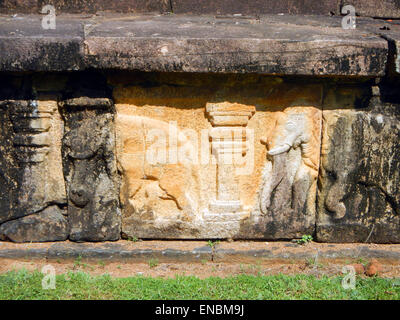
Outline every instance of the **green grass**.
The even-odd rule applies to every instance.
[[[5,273],[0,275],[0,299],[172,299],[309,299],[400,299],[400,279],[357,278],[355,290],[346,290],[341,287],[341,277],[322,277],[318,279],[313,276],[304,275],[288,276],[284,275],[266,276],[257,276],[241,275],[224,279],[213,277],[202,280],[196,277],[179,276],[171,279],[154,278],[139,276],[128,278],[113,278],[108,275],[94,277],[82,272],[73,272],[56,276],[56,289],[43,290],[41,286],[43,275],[39,272],[30,272],[23,270]]]

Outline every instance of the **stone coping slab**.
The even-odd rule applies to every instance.
[[[13,259],[28,260],[35,259],[62,260],[74,260],[80,258],[87,260],[123,261],[136,263],[145,262],[155,258],[159,262],[173,262],[177,263],[209,261],[235,263],[253,263],[261,260],[272,261],[290,261],[310,259],[332,260],[355,259],[377,259],[394,262],[400,261],[400,244],[387,245],[369,244],[350,244],[312,243],[301,245],[291,242],[259,242],[249,241],[219,242],[212,247],[205,241],[140,241],[136,242],[121,240],[116,242],[90,243],[58,242],[19,244],[4,242],[0,242],[0,259]]]
[[[0,71],[64,71],[94,69],[106,69],[173,72],[257,73],[270,74],[333,76],[359,76],[376,77],[385,75],[388,53],[388,41],[381,35],[365,27],[352,30],[344,30],[341,26],[341,17],[264,15],[259,17],[227,16],[151,15],[127,15],[110,13],[95,15],[57,15],[55,30],[46,30],[42,28],[41,20],[44,16],[32,15],[0,16]],[[375,23],[373,19],[363,18],[363,25]]]
[[[229,0],[201,0],[200,2],[196,0],[171,0],[167,1],[163,0],[86,0],[73,1],[67,0],[20,0],[9,1],[0,1],[0,13],[40,13],[44,5],[48,4],[52,4],[58,13],[96,13],[100,11],[117,12],[125,13],[128,12],[135,13],[156,12],[160,13],[167,12],[171,13],[200,14],[236,14],[240,13],[245,15],[258,14],[299,14],[340,15],[341,9],[344,5],[354,5],[357,15],[361,16],[376,17],[388,17],[395,18],[400,16],[400,2],[396,0],[320,0],[317,1],[313,0],[249,0],[245,1]]]

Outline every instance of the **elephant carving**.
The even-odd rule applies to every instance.
[[[290,109],[285,112],[278,115],[271,139],[261,139],[261,142],[267,146],[267,157],[272,163],[271,174],[265,177],[260,196],[260,210],[263,215],[273,212],[302,212],[306,214],[310,212],[311,201],[307,203],[313,185],[317,178],[319,161],[319,143],[320,133],[319,112],[316,110],[296,110]]]
[[[121,193],[121,198],[124,206],[128,205],[145,220],[152,220],[160,216],[185,220],[192,218],[198,210],[198,171],[195,164],[183,161],[171,161],[170,154],[175,154],[170,148],[171,135],[176,137],[176,147],[179,151],[183,145],[190,145],[190,141],[180,129],[166,122],[146,117],[118,114],[116,119],[117,127],[117,145],[118,163],[123,177]]]

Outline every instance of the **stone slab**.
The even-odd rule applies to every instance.
[[[339,244],[313,243],[302,245],[290,242],[257,242],[251,241],[229,242],[220,242],[213,249],[204,241],[140,241],[136,242],[120,240],[116,242],[92,243],[73,243],[69,242],[20,244],[0,242],[0,259],[29,260],[33,259],[62,260],[74,260],[80,257],[85,260],[124,261],[134,263],[147,263],[151,259],[156,259],[160,263],[167,262],[171,263],[198,262],[206,261],[240,263],[253,263],[261,260],[288,261],[302,260],[314,258],[318,255],[318,259],[325,260],[357,259],[361,258],[368,259],[372,258],[395,262],[400,260],[400,245],[354,244]]]
[[[388,67],[388,71],[389,75],[396,74],[400,74],[400,23],[398,19],[394,20],[390,19],[386,20],[380,19],[374,19],[374,20],[363,18],[357,18],[357,29],[363,30],[367,32],[371,32],[378,35],[384,39],[388,41],[389,51]]]
[[[40,13],[43,6],[50,4],[54,6],[58,14],[63,13],[72,13],[91,14],[105,11],[109,12],[130,13],[159,13],[168,12],[188,14],[213,14],[217,15],[232,14],[254,15],[265,14],[279,14],[336,15],[340,15],[340,8],[345,5],[349,4],[354,6],[358,15],[367,17],[396,18],[400,17],[400,2],[396,0],[322,0],[318,1],[310,0],[250,0],[246,1],[226,0],[202,0],[201,2],[194,0],[173,0],[169,1],[161,0],[120,0],[116,1],[98,0],[83,0],[79,1],[57,0],[5,0],[0,2],[0,13],[8,14],[23,13]]]
[[[399,245],[388,245],[380,246],[373,244],[359,244],[355,245],[316,243],[312,243],[305,245],[301,245],[291,242],[235,242],[231,243],[225,242],[221,242],[216,247],[213,253],[213,261],[218,262],[227,262],[238,263],[251,261],[256,262],[262,260],[275,260],[279,261],[312,259],[329,260],[354,259],[364,258],[365,259],[382,259],[395,261],[400,258]]]
[[[266,17],[255,19],[173,16],[136,18],[129,21],[105,21],[92,29],[85,39],[87,58],[87,64],[95,68],[104,69],[112,68],[132,70],[174,72],[220,72],[304,75],[341,75],[378,76],[384,74],[387,52],[387,42],[374,35],[362,32],[342,30],[340,19],[330,19],[328,28],[321,28],[327,18],[299,24],[295,18],[285,17],[283,21]]]
[[[74,259],[81,257],[84,259],[99,259],[113,261],[147,262],[151,259],[156,259],[165,262],[199,262],[202,260],[211,260],[211,248],[206,246],[205,243],[195,242],[190,243],[177,241],[164,243],[151,241],[147,242],[139,242],[135,243],[128,241],[120,241],[113,243],[92,244],[82,243],[72,243],[70,242],[53,244],[48,250],[47,259]]]
[[[367,17],[394,18],[400,17],[400,2],[396,0],[322,0],[318,1],[310,0],[250,0],[246,1],[226,0],[202,0],[201,2],[194,0],[173,0],[169,1],[161,0],[120,0],[116,1],[98,0],[83,0],[79,1],[57,0],[5,0],[0,2],[0,13],[8,14],[23,13],[40,13],[43,6],[50,4],[55,6],[57,14],[66,13],[95,14],[102,11],[124,13],[162,13],[166,12],[170,13],[197,14],[213,14],[217,15],[232,14],[254,15],[265,14],[286,14],[329,15],[340,15],[340,8],[345,5],[349,4],[354,6],[358,15]]]
[[[171,15],[111,15],[81,16],[68,15],[57,16],[57,30],[44,30],[41,26],[41,16],[32,15],[11,17],[3,16],[0,23],[0,71],[44,71],[83,70],[88,68],[148,71],[261,73],[269,74],[306,75],[384,76],[388,51],[387,41],[366,30],[345,30],[341,28],[341,17],[335,17],[277,16],[279,15],[263,16],[257,18]]]
[[[6,0],[0,2],[0,13],[40,13],[43,6],[50,4],[54,6],[57,13],[95,13],[99,11],[125,12],[133,12],[137,13],[150,12],[159,12],[170,11],[170,6],[168,1],[160,0],[120,0],[116,1],[100,0],[83,0],[78,1],[62,0],[22,0],[14,1]]]
[[[18,244],[0,241],[0,259],[41,259],[47,256],[48,249],[51,245],[51,243],[20,243]]]
[[[352,5],[355,7],[357,15],[370,17],[385,18],[400,18],[400,0],[378,0],[380,1],[374,0],[342,0],[342,6],[347,5]]]
[[[74,19],[69,19],[57,18],[56,26],[56,30],[46,30],[42,28],[41,16],[30,15],[32,16],[17,17],[3,16],[0,19],[0,71],[62,71],[79,70],[82,66],[82,60],[83,28],[78,20]]]
[[[289,14],[311,14],[328,15],[331,13],[337,13],[340,1],[341,0],[324,0],[320,1],[306,0],[301,1],[295,0],[256,0],[246,1],[224,0],[213,1],[211,0],[204,0],[200,2],[195,0],[172,0],[172,9],[174,13],[210,14],[245,14],[249,15],[254,14],[276,14],[280,13]]]

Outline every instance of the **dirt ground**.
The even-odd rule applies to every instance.
[[[198,261],[184,261],[174,260],[168,261],[166,257],[159,261],[155,258],[142,261],[122,260],[100,260],[96,259],[88,260],[84,258],[68,260],[64,259],[33,258],[28,256],[16,259],[0,258],[0,273],[24,268],[28,270],[41,270],[43,266],[50,264],[55,268],[57,275],[71,271],[82,271],[94,275],[108,274],[114,277],[129,277],[137,275],[166,278],[178,275],[190,275],[205,278],[213,276],[224,277],[242,274],[263,275],[285,274],[290,275],[299,274],[326,275],[331,276],[342,275],[342,268],[347,265],[359,263],[366,265],[370,262],[367,258],[337,258],[322,259],[323,253],[330,252],[348,252],[352,256],[356,256],[363,248],[381,253],[383,257],[389,257],[400,251],[400,244],[394,245],[372,244],[333,244],[312,242],[304,246],[289,242],[235,241],[222,241],[217,244],[218,249],[230,250],[234,249],[236,253],[267,249],[278,259],[263,259],[255,255],[227,254],[217,254],[212,260],[199,258]],[[189,252],[200,247],[207,247],[207,241],[129,241],[122,240],[115,242],[78,244],[70,242],[56,243],[32,243],[18,244],[0,241],[0,250],[4,252],[8,250],[19,250],[23,251],[28,249],[47,250],[56,245],[62,245],[60,253],[64,252],[62,248],[78,248],[82,251],[86,248],[121,250],[151,249],[159,252],[166,249],[174,249]],[[391,278],[400,278],[400,264],[398,258],[382,259],[378,260],[381,265],[380,277]],[[311,253],[312,258],[318,252],[322,258],[292,259],[296,253]],[[283,254],[288,255],[283,258]]]
[[[56,261],[37,260],[27,261],[20,260],[0,259],[0,273],[24,268],[28,270],[36,270],[41,271],[42,267],[48,264],[54,266],[57,274],[66,273],[70,271],[83,271],[92,275],[99,275],[108,274],[114,277],[129,277],[137,275],[166,278],[173,277],[177,275],[196,276],[200,278],[205,278],[213,276],[222,277],[222,278],[241,274],[258,275],[266,275],[285,274],[289,275],[300,274],[305,274],[319,276],[326,275],[330,276],[341,275],[343,266],[360,261],[331,261],[324,262],[304,261],[300,261],[284,263],[271,261],[253,264],[221,263],[206,261],[199,263],[159,263],[155,260],[151,260],[147,263],[129,263],[117,262],[91,261],[76,260],[67,262],[63,261],[54,262]],[[380,277],[389,278],[400,278],[400,265],[396,263],[382,263],[382,270],[379,274]]]

